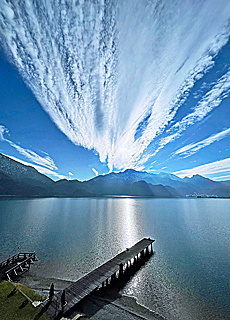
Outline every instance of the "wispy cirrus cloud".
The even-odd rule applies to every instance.
[[[227,175],[215,177],[212,178],[217,181],[218,180],[225,180],[229,179],[230,181],[230,171],[228,175]]]
[[[196,174],[199,174],[203,176],[210,177],[213,175],[216,175],[222,173],[227,173],[229,174],[224,176],[226,177],[229,176],[230,178],[230,158],[226,158],[226,159],[221,160],[206,164],[195,167],[191,169],[179,170],[181,171],[174,172],[174,174],[182,178],[186,176],[190,177]]]
[[[97,177],[98,175],[98,171],[94,168],[92,168],[92,170]]]
[[[136,0],[119,1],[75,2],[61,2],[58,6],[54,0],[24,1],[2,0],[0,4],[0,37],[2,45],[9,58],[15,65],[43,108],[61,131],[75,144],[97,151],[102,162],[107,161],[110,170],[142,167],[149,158],[147,148],[167,127],[187,98],[192,87],[214,64],[215,57],[228,40],[230,32],[228,24],[230,13],[230,2],[223,0],[214,0],[195,2],[191,0],[174,2],[165,0],[158,2],[148,2]],[[174,128],[178,133],[171,131],[165,139],[161,141],[160,148],[162,148],[190,125],[208,114],[208,102],[203,101],[202,105]],[[224,79],[219,84],[219,98],[223,99],[226,91]],[[207,99],[213,107],[219,103],[214,91]],[[28,152],[27,157],[34,156]]]
[[[223,99],[229,96],[230,92],[230,71],[229,71],[221,77],[206,94],[198,103],[195,107],[193,112],[189,114],[185,117],[179,122],[175,124],[172,128],[172,130],[176,129],[180,133],[188,127],[198,121],[200,121],[216,107],[219,106]]]
[[[67,178],[66,177],[66,176],[59,174],[53,171],[38,165],[32,164],[28,162],[22,160],[16,157],[11,156],[9,155],[5,155],[10,158],[27,166],[30,166],[34,168],[39,172],[46,175],[53,176],[56,178],[63,179]]]
[[[185,130],[189,127],[202,120],[215,108],[219,106],[223,99],[229,96],[230,92],[230,71],[225,74],[213,84],[213,86],[198,103],[194,108],[194,110],[183,118],[169,129],[168,128],[166,137],[162,138],[159,143],[159,147],[156,149],[155,154],[158,152],[168,144],[179,138]],[[216,138],[216,139],[224,137],[224,133],[222,135],[221,133],[215,137],[215,135],[211,138],[205,142],[210,144],[216,141],[210,142]],[[224,132],[228,135],[228,131]],[[178,155],[178,152],[173,153]]]
[[[5,126],[1,125],[0,126],[0,141],[4,141],[5,140],[4,135],[5,134],[9,133],[9,131]]]
[[[230,128],[228,128],[216,134],[214,134],[207,138],[201,141],[187,145],[175,151],[174,155],[180,155],[183,157],[188,157],[199,151],[201,149],[208,146],[213,143],[217,142],[223,139],[228,137],[230,134]]]
[[[5,139],[5,141],[6,141],[22,155],[32,162],[45,167],[51,170],[58,170],[58,169],[53,160],[48,156],[43,157],[39,155],[33,151],[29,150],[30,149],[25,149],[9,140]]]
[[[53,160],[50,156],[45,153],[43,153],[47,155],[44,158],[33,151],[21,147],[10,140],[4,137],[4,134],[9,133],[8,129],[2,125],[0,125],[0,140],[4,141],[8,143],[14,148],[23,156],[32,162],[30,163],[26,162],[14,157],[10,156],[9,157],[24,164],[29,165],[33,167],[39,171],[41,173],[51,175],[60,178],[65,178],[64,176],[57,173],[53,170],[58,170],[58,169]]]

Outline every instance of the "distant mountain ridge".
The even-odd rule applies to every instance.
[[[77,180],[69,180],[63,179],[56,182],[42,174],[32,167],[24,165],[0,153],[0,195],[10,196],[37,197],[79,197],[116,196],[124,195],[131,196],[151,197],[160,198],[171,198],[191,196],[226,197],[230,197],[230,181],[224,181],[218,182],[196,175],[191,178],[186,177],[182,179],[172,174],[162,173],[156,174],[136,171],[132,169],[128,169],[123,172],[115,173],[114,172],[103,176],[98,176],[87,181],[82,182]]]

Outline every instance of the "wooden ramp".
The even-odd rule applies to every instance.
[[[86,275],[66,288],[65,291],[65,296],[66,304],[64,313],[68,311],[83,299],[96,290],[107,285],[117,278],[121,277],[127,268],[129,268],[138,261],[143,260],[149,257],[153,251],[152,244],[155,240],[145,238],[136,243],[132,248],[127,249],[110,260]],[[51,319],[55,319],[59,312],[61,305],[61,300],[62,290],[55,295],[46,312],[49,315]]]

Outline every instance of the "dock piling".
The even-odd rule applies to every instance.
[[[63,313],[65,314],[73,308],[85,298],[96,290],[104,288],[127,281],[136,271],[140,267],[148,260],[150,256],[148,247],[155,241],[150,239],[144,238],[138,242],[133,246],[131,248],[127,249],[99,267],[95,269],[78,280],[65,289],[66,296],[68,297],[68,302]],[[54,297],[52,302],[46,312],[48,316],[52,319],[54,319],[56,314],[56,310],[55,306],[61,304],[61,292],[58,292]]]

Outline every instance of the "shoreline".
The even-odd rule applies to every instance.
[[[81,303],[81,312],[85,313],[89,317],[91,317],[95,320],[110,319],[112,314],[114,320],[118,319],[129,320],[131,315],[133,320],[168,320],[165,318],[137,302],[136,298],[121,293],[121,292],[111,288],[106,290],[105,292],[97,292],[93,295],[91,295],[87,298]],[[34,275],[30,274],[25,274],[20,280],[19,282],[27,286],[43,297],[48,297],[51,283],[54,283],[54,287],[55,293],[64,289],[73,282],[72,281],[56,278],[47,278]],[[77,310],[75,311],[73,310],[69,316],[70,318],[77,314]]]
[[[117,320],[158,320],[181,319],[182,314],[185,320],[190,320],[194,319],[205,320],[223,319],[221,310],[209,310],[209,303],[205,303],[199,299],[192,296],[187,292],[183,291],[183,295],[179,294],[172,305],[171,297],[164,299],[168,291],[165,292],[159,305],[157,302],[153,309],[148,307],[148,305],[142,304],[137,297],[124,293],[122,287],[120,290],[114,287],[96,291],[80,302],[76,309],[71,310],[71,313],[65,315],[71,320],[76,314],[83,313],[87,318],[91,318],[94,320],[106,320],[110,319]],[[76,281],[53,277],[47,277],[30,272],[23,275],[18,282],[22,283],[33,290],[41,296],[48,298],[51,284],[54,283],[54,289],[56,293],[64,289]]]
[[[28,200],[49,199],[83,199],[87,198],[92,199],[124,199],[128,198],[135,199],[189,199],[230,199],[230,197],[226,196],[204,195],[195,195],[197,196],[189,195],[182,196],[166,197],[160,197],[149,195],[151,196],[145,195],[129,195],[123,194],[125,195],[119,195],[113,194],[109,195],[105,194],[106,195],[83,195],[79,196],[61,195],[46,195],[48,196],[42,195],[30,195],[32,196],[26,195],[0,195],[0,201],[3,200]]]

